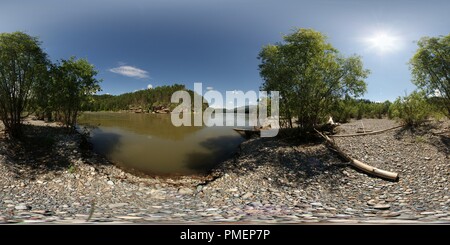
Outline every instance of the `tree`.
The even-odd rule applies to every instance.
[[[259,55],[261,62],[259,66],[260,74],[264,81],[262,89],[280,91],[281,98],[280,103],[280,113],[288,119],[292,128],[292,119],[296,117],[300,128],[307,130],[311,129],[316,125],[323,122],[327,115],[331,113],[334,103],[347,95],[356,97],[361,95],[367,90],[364,80],[370,72],[364,68],[360,57],[354,56],[347,58],[342,57],[332,45],[326,42],[326,36],[316,31],[309,29],[298,29],[293,33],[283,37],[284,42],[263,47]]]
[[[40,43],[36,37],[32,37],[22,32],[16,32],[12,33],[4,33],[0,34],[0,116],[6,130],[11,137],[19,137],[22,133],[21,126],[21,122],[24,117],[23,113],[28,106],[33,96],[33,91],[36,86],[46,78],[48,61],[47,56],[40,47]]]
[[[410,62],[413,78],[413,83],[426,92],[428,96],[435,96],[436,92],[441,98],[440,100],[434,100],[442,103],[442,107],[446,109],[447,115],[450,115],[450,33],[449,35],[437,37],[423,37],[418,43],[418,49],[416,53],[413,57]]]
[[[53,95],[51,99],[52,108],[61,116],[61,120],[69,129],[74,129],[79,112],[84,105],[90,103],[94,94],[100,90],[99,82],[102,82],[95,78],[98,72],[93,68],[95,67],[85,59],[80,59],[76,60],[73,56],[68,60],[63,60],[58,64],[52,66],[51,72],[53,88]]]

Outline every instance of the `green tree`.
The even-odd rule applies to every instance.
[[[51,99],[52,108],[60,115],[60,119],[68,128],[73,129],[76,124],[76,121],[80,110],[92,101],[92,97],[96,92],[100,91],[99,83],[102,82],[95,78],[98,72],[93,68],[95,67],[85,59],[80,59],[76,60],[73,56],[68,60],[62,60],[59,64],[53,65],[51,70],[53,89],[53,95]]]
[[[280,113],[289,119],[292,128],[292,118],[298,118],[298,127],[308,130],[323,122],[326,116],[330,114],[336,101],[346,96],[360,96],[367,90],[364,80],[370,72],[364,68],[360,57],[354,56],[348,58],[342,57],[336,49],[326,41],[326,36],[319,32],[309,29],[298,29],[293,33],[283,37],[284,42],[263,47],[259,55],[261,62],[259,66],[260,74],[264,81],[262,88],[266,90],[275,90],[280,91],[281,98],[280,103]]]
[[[33,94],[34,88],[47,77],[47,67],[48,61],[47,56],[40,47],[40,43],[36,37],[32,37],[22,32],[16,32],[12,33],[4,33],[0,34],[0,116],[6,130],[11,137],[19,137],[22,133],[21,126],[21,122],[24,117],[24,110],[28,107],[32,97],[37,94]]]
[[[430,95],[434,96],[435,92],[439,91],[442,99],[435,101],[443,103],[442,107],[445,108],[447,115],[450,115],[450,34],[446,36],[436,37],[423,37],[418,43],[419,48],[413,57],[410,62],[412,70],[413,79],[413,83]]]

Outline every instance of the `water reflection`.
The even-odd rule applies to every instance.
[[[103,154],[123,167],[132,170],[149,174],[192,174],[205,172],[235,152],[238,146],[243,140],[231,127],[176,127],[171,124],[170,115],[152,114],[110,113],[85,113],[79,120],[81,125],[94,125],[99,126],[92,130],[92,142],[96,151]]]

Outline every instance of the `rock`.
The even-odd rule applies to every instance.
[[[113,204],[109,204],[108,207],[111,208],[118,208],[123,207],[128,205],[128,203],[117,203]]]
[[[390,213],[382,214],[382,217],[397,217],[401,215],[400,213],[396,212],[388,212]]]
[[[242,199],[247,199],[253,196],[253,194],[249,192],[245,193],[242,197]]]
[[[228,191],[226,192],[236,192],[239,190],[236,188],[231,188],[226,190]]]
[[[319,202],[313,202],[309,204],[313,206],[322,207],[323,205],[323,204]]]
[[[198,185],[196,188],[197,192],[201,192],[203,190],[203,186],[202,185]]]
[[[367,205],[371,206],[375,206],[376,204],[376,200],[372,199],[368,201],[367,200]]]
[[[53,215],[53,212],[48,210],[33,210],[30,212],[37,214],[48,216]]]
[[[397,219],[406,220],[416,220],[419,218],[412,215],[406,214],[401,214],[401,215],[396,217]]]
[[[14,207],[16,208],[14,209],[19,210],[30,210],[31,208],[32,207],[22,204],[20,204]]]
[[[107,183],[108,185],[113,186],[114,186],[114,182],[110,180],[108,180]]]
[[[446,217],[450,215],[448,214],[436,214],[434,215],[433,216],[433,217],[438,218]]]
[[[424,215],[433,215],[436,213],[434,212],[422,212],[419,214]]]
[[[338,214],[334,217],[339,218],[341,218],[346,219],[351,217],[351,215],[345,214]]]
[[[142,217],[132,216],[116,216],[116,218],[126,220],[136,220],[143,219]]]
[[[261,202],[253,202],[248,205],[254,207],[258,207],[262,206],[262,203]]]
[[[386,210],[390,208],[390,205],[388,204],[377,204],[372,207],[375,209],[382,210]]]
[[[184,188],[180,188],[178,191],[179,194],[186,195],[191,195],[195,192],[191,189],[186,187],[182,187]]]

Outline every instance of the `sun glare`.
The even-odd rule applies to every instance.
[[[399,38],[389,33],[385,32],[379,32],[375,33],[370,37],[366,39],[367,44],[369,45],[369,49],[373,50],[382,54],[394,51],[398,49],[400,45],[400,41]]]

